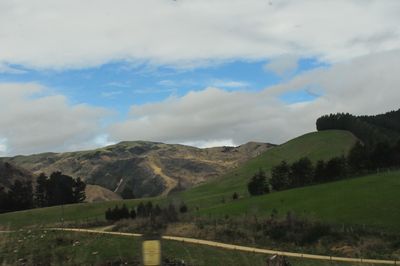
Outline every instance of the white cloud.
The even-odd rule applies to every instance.
[[[210,82],[211,84],[209,85],[213,87],[226,88],[241,88],[248,87],[251,85],[247,82],[242,81],[226,80],[214,80]]]
[[[118,95],[122,94],[123,92],[119,90],[120,91],[105,91],[101,93],[101,96],[105,98],[113,98]]]
[[[102,128],[101,121],[108,113],[105,109],[90,106],[82,104],[70,105],[67,100],[63,95],[52,94],[49,90],[44,87],[34,83],[20,84],[16,83],[10,84],[1,83],[0,86],[0,138],[2,147],[0,152],[11,154],[25,154],[48,151],[64,151],[95,147],[94,139]]]
[[[116,143],[114,142],[109,140],[109,136],[106,134],[101,134],[95,137],[93,142],[96,146],[97,147],[102,147],[112,145]]]
[[[273,58],[288,54],[295,54],[304,57],[317,57],[323,61],[335,62],[348,60],[358,56],[394,49],[400,47],[400,2],[388,0],[364,1],[349,1],[345,0],[329,1],[312,0],[308,1],[285,0],[279,1],[253,0],[196,0],[184,1],[152,0],[140,1],[122,0],[118,1],[100,0],[93,1],[63,0],[58,1],[48,0],[14,1],[5,0],[0,2],[0,26],[0,40],[0,62],[7,62],[35,68],[77,68],[97,65],[115,60],[126,60],[130,62],[148,62],[160,65],[174,65],[180,67],[191,67],[223,60]]]
[[[202,91],[191,92],[182,97],[173,97],[161,102],[136,106],[132,106],[129,119],[112,126],[109,131],[112,139],[123,140],[134,140],[139,139],[163,141],[173,143],[191,143],[199,145],[215,140],[229,140],[234,144],[241,144],[251,140],[256,141],[265,141],[280,143],[301,134],[315,130],[315,120],[321,115],[333,112],[349,112],[355,114],[376,114],[399,108],[400,91],[398,87],[400,80],[398,73],[400,58],[400,50],[361,57],[344,63],[340,63],[328,68],[321,68],[304,73],[282,84],[268,88],[260,92],[249,92],[237,91],[229,92],[215,88],[208,88]],[[313,101],[288,105],[279,100],[279,95],[285,92],[295,91],[305,88],[313,93],[322,94],[319,98]]]
[[[8,148],[7,145],[7,139],[5,138],[0,138],[0,156],[5,156],[7,153]]]
[[[232,139],[221,139],[217,140],[208,140],[198,141],[184,142],[180,144],[191,146],[202,148],[220,147],[225,146],[237,146],[233,141]]]
[[[264,70],[268,72],[273,72],[281,76],[293,73],[298,67],[298,58],[297,56],[289,55],[285,55],[278,57],[271,60],[271,61],[264,65]]]

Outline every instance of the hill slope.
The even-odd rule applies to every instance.
[[[289,211],[302,215],[312,216],[330,223],[338,224],[374,226],[389,230],[397,230],[400,226],[400,202],[397,197],[400,189],[400,171],[391,172],[372,175],[329,183],[277,192],[261,196],[244,198],[234,201],[229,199],[224,203],[218,202],[201,205],[196,215],[211,215],[221,216],[226,214],[231,215],[250,215],[265,216],[270,215],[273,209],[277,210],[279,215],[284,215]],[[32,225],[45,225],[60,222],[62,217],[67,221],[83,221],[96,219],[104,220],[104,213],[106,209],[122,202],[102,202],[98,203],[87,203],[52,207],[10,213],[0,214],[0,228],[17,227]],[[142,200],[123,200],[129,207],[136,205]],[[199,205],[199,201],[195,201],[188,205],[191,211],[195,212],[195,206]],[[157,198],[152,201],[165,205],[168,200]]]
[[[170,200],[184,200],[193,209],[196,205],[202,211],[221,205],[221,198],[225,196],[227,203],[222,206],[231,206],[231,196],[234,191],[239,192],[242,197],[247,196],[246,185],[251,175],[261,167],[268,171],[273,166],[283,160],[292,161],[304,156],[309,156],[312,160],[323,159],[327,159],[347,152],[355,142],[356,140],[351,133],[344,131],[326,131],[307,134],[271,149],[254,158],[220,178],[216,180],[193,188],[183,192],[175,193],[161,201],[166,202]],[[24,223],[19,219],[29,214],[30,220],[28,223],[33,223],[55,222],[60,220],[61,208],[59,207],[48,208],[0,215],[0,220],[14,224]],[[83,204],[79,204],[66,206],[64,212],[66,220],[78,220],[97,217],[104,220],[104,212],[106,208],[115,206],[116,202],[103,202],[105,203]],[[129,205],[137,204],[140,200],[124,201]],[[158,198],[153,201],[161,200]]]
[[[9,188],[16,180],[23,181],[34,181],[34,177],[32,173],[22,168],[6,162],[5,163],[0,161],[0,187],[2,187]]]
[[[119,200],[123,199],[117,194],[107,189],[97,185],[86,185],[86,187],[85,191],[86,197],[85,202],[89,202],[89,203],[93,202],[112,201],[117,200]]]
[[[250,214],[265,215],[271,214],[273,209],[277,210],[281,215],[285,215],[289,210],[300,215],[305,215],[319,218],[328,222],[340,224],[352,224],[365,225],[386,228],[396,230],[400,227],[400,201],[397,194],[400,190],[400,171],[393,172],[388,172],[323,184],[277,192],[261,196],[244,198],[236,201],[230,201],[229,204],[220,204],[202,208],[201,213],[206,214],[223,215],[227,214],[232,215],[240,215],[246,213]]]
[[[75,178],[80,177],[90,184],[99,185],[120,194],[126,187],[130,188],[137,197],[152,196],[169,193],[172,189],[183,189],[214,178],[269,149],[272,145],[264,143],[256,143],[252,142],[236,147],[224,147],[204,149],[181,145],[174,145],[151,142],[135,141],[137,142],[124,142],[96,150],[64,153],[47,153],[28,156],[18,156],[10,158],[3,158],[3,160],[24,168],[36,174],[43,172],[49,175],[55,171],[60,171]]]
[[[272,167],[278,164],[283,160],[290,162],[294,161],[302,157],[306,156],[314,161],[322,159],[327,159],[347,153],[356,141],[356,139],[349,131],[331,130],[329,131],[316,132],[303,135],[279,146],[273,148],[265,152],[259,156],[249,161],[218,179],[198,186],[183,192],[179,195],[186,201],[191,202],[201,205],[214,204],[221,201],[224,198],[229,199],[235,191],[242,196],[248,196],[247,183],[253,174],[261,168],[269,174]]]

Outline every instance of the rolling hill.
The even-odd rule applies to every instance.
[[[189,206],[189,208],[199,207],[199,214],[217,213],[238,214],[247,210],[241,208],[239,203],[244,204],[248,201],[256,200],[247,196],[246,184],[250,176],[261,167],[268,171],[273,166],[283,160],[292,161],[304,156],[309,156],[312,160],[327,159],[345,153],[349,150],[356,140],[351,133],[344,131],[325,131],[307,134],[292,140],[286,143],[268,150],[255,158],[250,160],[246,163],[214,181],[195,187],[186,191],[174,193],[166,198],[165,197],[151,198],[152,201],[166,203],[170,201],[179,201],[184,200]],[[0,215],[0,220],[4,224],[19,226],[33,224],[39,224],[59,222],[62,213],[66,221],[76,221],[88,219],[104,219],[104,211],[109,207],[115,206],[118,202],[104,202],[100,203],[84,204],[65,205],[62,211],[60,206],[12,213]],[[273,193],[267,196],[257,197],[261,202],[259,206],[265,206],[261,204],[268,204],[268,197],[275,197],[279,198],[279,195],[287,195],[283,197],[291,197],[287,193],[294,193],[305,190],[304,195],[312,195],[319,186],[334,186],[335,182],[327,184]],[[135,205],[139,202],[148,199],[137,199],[124,201],[127,205],[131,206]],[[231,198],[232,192],[237,192],[241,195],[241,199],[236,202],[232,202]],[[268,214],[271,210],[267,208],[264,214]],[[362,199],[355,198],[353,202],[358,202]],[[220,200],[225,197],[225,204]],[[230,210],[237,208],[237,212]],[[356,182],[363,179],[354,179]],[[383,190],[376,195],[384,193]],[[23,219],[23,217],[29,217],[29,219]],[[375,188],[379,191],[379,186]],[[316,199],[315,204],[319,203]],[[324,193],[319,196],[323,197]],[[351,193],[348,197],[352,197]],[[291,208],[289,204],[287,208]],[[312,208],[311,204],[308,208]]]
[[[185,201],[195,204],[204,205],[220,203],[223,198],[230,199],[233,193],[237,192],[243,197],[248,197],[247,184],[252,175],[261,169],[269,173],[272,167],[278,164],[284,159],[288,162],[292,162],[306,156],[313,161],[324,160],[347,153],[352,147],[357,140],[349,131],[333,130],[309,133],[294,139],[267,151],[217,179],[190,189],[179,194]]]
[[[222,147],[203,149],[181,145],[175,145],[152,142],[138,141],[134,142],[123,142],[96,150],[62,153],[46,153],[27,156],[17,156],[1,160],[26,169],[35,174],[43,172],[48,175],[55,171],[60,171],[75,178],[80,177],[89,184],[98,185],[120,194],[126,188],[131,189],[136,197],[166,195],[173,190],[181,190],[212,179],[273,147],[272,144],[251,142],[237,147]]]

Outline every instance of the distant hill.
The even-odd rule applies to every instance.
[[[88,184],[98,185],[120,194],[127,188],[131,190],[136,197],[165,195],[174,190],[181,190],[215,178],[250,159],[259,155],[274,146],[270,144],[252,142],[236,147],[222,147],[202,149],[183,145],[176,145],[153,142],[137,141],[133,142],[123,142],[103,148],[87,151],[60,153],[46,153],[27,156],[19,156],[8,158],[3,158],[2,160],[24,168],[35,174],[43,172],[48,175],[55,171],[60,171],[75,178],[80,177]]]
[[[292,161],[307,154],[312,160],[327,159],[347,151],[357,139],[350,133],[345,131],[323,131],[304,135],[267,151],[227,174],[217,180],[196,187],[173,195],[184,201],[192,211],[198,207],[197,215],[210,217],[241,216],[246,215],[259,217],[268,216],[275,210],[281,215],[285,215],[289,211],[297,214],[319,219],[332,224],[359,225],[371,226],[396,231],[400,225],[400,202],[398,198],[398,189],[400,185],[400,171],[387,172],[322,184],[286,190],[255,197],[248,197],[245,193],[245,183],[254,171],[261,167],[268,171],[270,166],[283,159]],[[59,222],[60,208],[54,207],[4,214],[0,215],[3,224],[17,226]],[[77,204],[65,206],[65,216],[67,221],[78,221],[88,218],[104,219],[104,211],[108,208],[125,203],[129,206],[137,205],[142,200],[136,199],[117,202],[105,202],[93,204]],[[165,204],[172,198],[152,198],[153,203]],[[240,192],[240,199],[232,200],[231,196],[234,191]],[[29,219],[23,219],[29,214]],[[225,196],[225,201],[220,200]]]
[[[316,123],[317,129],[319,131],[336,129],[341,130],[347,130],[351,132],[367,145],[372,146],[380,142],[385,142],[391,144],[395,143],[400,140],[400,108],[399,110],[371,116],[356,116],[346,113],[342,113],[326,115],[319,118]]]
[[[0,187],[10,188],[9,187],[17,180],[22,181],[34,181],[34,175],[30,172],[27,170],[17,166],[11,163],[5,162],[0,162]]]

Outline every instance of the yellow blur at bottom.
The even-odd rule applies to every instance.
[[[143,241],[142,247],[143,255],[143,262],[144,266],[157,266],[161,265],[161,245],[159,240],[145,240],[147,241]]]

